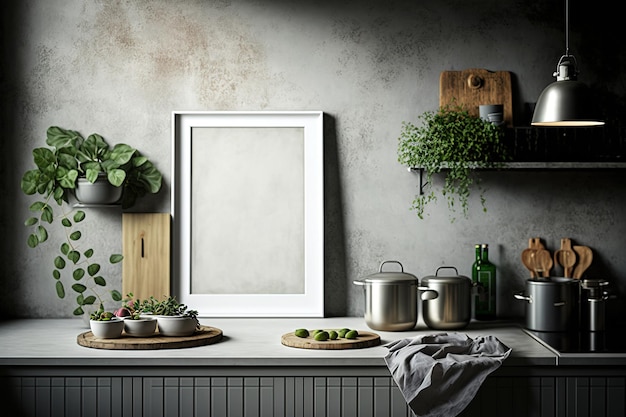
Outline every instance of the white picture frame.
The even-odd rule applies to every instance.
[[[179,301],[198,311],[200,317],[324,317],[324,231],[323,111],[182,112],[174,111],[172,115],[173,148],[172,175],[172,213],[173,219],[172,248],[172,291]]]

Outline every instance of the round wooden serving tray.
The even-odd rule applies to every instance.
[[[354,349],[371,347],[380,345],[381,341],[378,334],[370,332],[357,330],[360,335],[355,339],[351,339],[339,338],[335,340],[319,341],[314,340],[313,336],[311,334],[306,338],[297,337],[294,332],[288,333],[281,336],[281,343],[286,346],[290,347],[306,349],[334,350],[345,349]]]
[[[118,350],[136,350],[169,349],[195,347],[213,344],[221,340],[223,335],[222,330],[216,328],[205,326],[201,326],[193,335],[184,337],[172,337],[160,336],[156,331],[154,336],[146,337],[135,337],[122,334],[121,338],[111,339],[104,339],[96,338],[90,330],[77,336],[77,342],[79,345],[91,348]]]

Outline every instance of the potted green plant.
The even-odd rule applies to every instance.
[[[151,315],[144,314],[142,306],[142,301],[133,298],[133,294],[129,293],[123,301],[123,305],[113,313],[114,315],[124,320],[124,331],[128,336],[139,337],[148,337],[156,334],[157,322],[156,318]]]
[[[70,204],[70,197],[76,190],[79,178],[93,184],[105,175],[111,185],[122,190],[121,203],[122,208],[132,207],[138,198],[148,193],[156,193],[161,189],[162,175],[149,160],[136,150],[125,144],[118,144],[111,149],[100,134],[92,134],[86,139],[78,132],[54,126],[47,129],[46,147],[35,148],[32,153],[35,168],[24,173],[21,182],[21,189],[27,195],[41,195],[29,208],[31,214],[24,223],[31,229],[27,242],[29,247],[35,248],[49,240],[48,226],[58,219],[65,230],[63,242],[59,245],[59,254],[54,258],[52,276],[55,281],[56,294],[60,298],[66,298],[65,280],[71,282],[71,288],[76,294],[76,307],[72,314],[79,316],[84,314],[86,308],[103,304],[104,289],[107,285],[106,279],[100,274],[101,266],[92,248],[84,248],[83,234],[80,228],[86,217],[85,211]],[[107,291],[114,302],[119,301],[123,298],[117,289]],[[108,261],[113,264],[121,262],[123,258],[121,254],[111,254]]]
[[[422,181],[426,190],[420,189],[413,202],[412,206],[419,218],[423,219],[426,205],[437,200],[432,180],[433,175],[441,173],[445,175],[445,182],[439,193],[447,199],[449,211],[455,214],[458,203],[465,218],[468,213],[468,200],[472,186],[476,186],[480,191],[480,197],[483,211],[486,211],[484,192],[480,184],[480,178],[474,171],[479,168],[496,168],[508,159],[508,153],[503,143],[504,132],[501,128],[490,122],[469,114],[467,110],[459,106],[448,105],[440,108],[436,111],[427,111],[417,117],[423,122],[420,126],[407,122],[403,122],[398,147],[398,162],[412,169],[417,168],[423,170],[425,177]]]
[[[112,312],[105,311],[102,304],[99,309],[90,314],[90,327],[93,335],[98,338],[108,339],[120,337],[124,328],[124,322],[120,318],[115,316]]]
[[[124,143],[120,143],[110,147],[103,137],[96,133],[89,135],[86,139],[77,131],[51,126],[47,131],[46,147],[37,148],[32,151],[36,168],[25,172],[22,181],[22,190],[27,194],[40,194],[53,197],[57,202],[63,201],[67,202],[70,193],[74,193],[80,184],[94,184],[99,181],[105,181],[121,191],[121,202],[122,208],[132,207],[137,199],[148,193],[156,193],[161,189],[162,175],[154,165],[136,149]]]
[[[159,333],[164,336],[191,336],[200,326],[199,321],[197,317],[198,313],[197,311],[189,308],[184,304],[179,303],[174,296],[169,296],[159,301],[154,296],[140,303],[142,312],[155,315],[157,320]]]

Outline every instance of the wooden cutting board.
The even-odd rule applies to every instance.
[[[172,337],[160,336],[157,331],[154,336],[148,337],[138,337],[128,336],[123,333],[122,337],[114,339],[104,339],[96,338],[90,330],[77,336],[77,343],[82,346],[91,348],[115,350],[146,350],[187,348],[208,345],[219,342],[222,338],[223,334],[222,330],[212,327],[206,326],[202,326],[193,335],[184,337]]]
[[[349,349],[356,349],[377,346],[381,343],[379,334],[370,332],[357,330],[360,335],[355,339],[351,339],[339,338],[335,340],[317,341],[311,335],[306,338],[297,337],[294,332],[293,332],[282,335],[281,339],[281,343],[286,346],[290,347],[306,349],[332,350]]]
[[[507,71],[491,71],[484,69],[467,69],[460,71],[443,71],[440,76],[440,106],[453,105],[461,105],[466,108],[471,115],[479,116],[479,105],[498,104],[503,104],[505,126],[513,127],[513,114],[511,73]]]
[[[122,222],[122,247],[124,259],[122,266],[122,289],[124,297],[129,293],[133,294],[135,299],[147,299],[151,296],[160,299],[170,295],[170,229],[171,217],[169,213],[123,213]]]

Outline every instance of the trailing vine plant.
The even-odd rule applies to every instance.
[[[101,264],[95,261],[94,250],[80,243],[83,233],[79,228],[87,216],[83,210],[69,208],[69,198],[76,188],[78,177],[84,177],[93,184],[101,174],[114,186],[123,188],[121,203],[122,208],[132,207],[137,199],[148,193],[156,193],[161,189],[162,175],[150,161],[137,150],[123,143],[110,147],[101,135],[94,133],[85,138],[77,131],[52,126],[47,129],[46,146],[35,148],[32,152],[35,168],[24,172],[20,186],[25,195],[40,195],[39,199],[29,206],[30,215],[24,223],[31,231],[26,242],[30,248],[35,248],[49,240],[48,228],[57,218],[64,229],[64,238],[53,261],[53,275],[57,297],[64,299],[67,294],[66,286],[70,287],[76,295],[76,306],[72,314],[79,316],[85,313],[84,308],[98,303],[102,308],[104,294],[108,293],[114,302],[122,301],[121,293],[117,289],[106,290],[107,280],[100,274]],[[122,254],[113,254],[108,257],[112,265],[123,261]]]
[[[398,161],[407,167],[422,169],[424,174],[424,188],[415,196],[411,207],[420,219],[424,218],[426,204],[437,201],[437,195],[432,181],[433,175],[441,173],[445,176],[445,182],[440,191],[441,196],[446,198],[448,207],[451,213],[457,213],[457,204],[466,219],[469,208],[468,202],[472,185],[480,189],[480,198],[483,211],[487,211],[484,196],[484,190],[480,183],[480,177],[473,171],[478,168],[493,168],[499,166],[508,159],[508,154],[502,140],[504,135],[501,128],[478,117],[470,115],[462,106],[448,105],[440,108],[436,111],[427,111],[417,117],[422,123],[418,126],[410,122],[403,122],[398,145]],[[455,220],[455,216],[451,214],[451,222]]]
[[[60,221],[63,227],[65,240],[59,247],[57,255],[53,260],[52,276],[55,281],[55,288],[57,296],[63,300],[66,296],[66,284],[72,289],[76,296],[76,306],[72,314],[78,316],[85,314],[84,307],[98,304],[102,309],[104,304],[103,296],[107,292],[113,301],[122,301],[122,295],[117,289],[106,290],[107,283],[105,278],[100,274],[101,264],[95,261],[93,248],[85,248],[80,245],[83,234],[79,227],[86,217],[84,210],[67,210],[67,206],[62,200],[59,205],[61,210]],[[42,201],[37,201],[30,205],[30,210],[40,215],[29,217],[24,224],[33,228],[27,240],[28,247],[34,248],[48,240],[48,233],[44,223],[52,223],[54,218],[53,209],[48,198]],[[108,261],[112,264],[120,263],[124,257],[120,254],[111,254]]]

